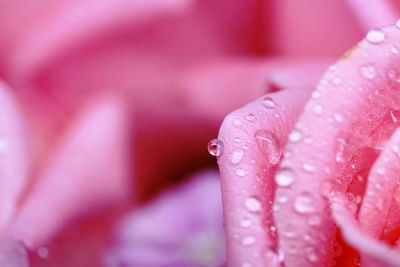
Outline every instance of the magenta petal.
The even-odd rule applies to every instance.
[[[222,221],[222,213],[219,177],[215,171],[208,171],[195,175],[192,180],[180,186],[161,195],[151,203],[135,210],[121,220],[116,229],[114,245],[110,249],[106,259],[106,266],[120,266],[167,267],[171,266],[182,267],[196,267],[221,266],[224,262],[224,245]]]
[[[222,186],[227,245],[227,254],[228,264],[234,266],[246,265],[257,266],[264,266],[264,262],[269,262],[270,266],[279,266],[281,259],[276,244],[276,235],[272,218],[272,203],[275,185],[273,179],[275,168],[286,142],[288,133],[292,128],[309,94],[308,90],[286,90],[281,92],[267,95],[235,111],[226,117],[220,131],[219,138],[224,144],[223,153],[218,159],[222,180]]]
[[[346,241],[348,243],[353,247],[358,250],[361,255],[363,267],[400,267],[400,253],[387,245],[375,239],[362,231],[356,220],[354,219],[353,215],[348,209],[348,205],[343,197],[336,196],[331,199],[331,205],[330,205],[334,219]]]
[[[61,226],[76,216],[100,207],[125,200],[130,189],[128,181],[129,176],[127,152],[129,145],[127,133],[127,123],[125,110],[122,100],[112,97],[98,101],[89,106],[75,122],[71,128],[60,141],[51,158],[48,159],[37,180],[25,199],[12,227],[14,234],[23,241],[31,248],[35,248],[44,242],[48,241]]]
[[[9,91],[9,89],[4,84],[0,82],[0,113],[2,114],[0,117],[0,174],[0,230],[9,221],[15,210],[21,191],[26,184],[29,159],[28,159],[26,139],[21,114],[13,95]]]

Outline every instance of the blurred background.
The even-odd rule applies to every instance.
[[[224,266],[224,250],[222,209],[216,160],[207,153],[207,142],[217,136],[219,125],[228,113],[264,94],[296,86],[296,78],[308,69],[312,83],[332,63],[361,39],[370,28],[392,24],[400,9],[400,1],[356,0],[302,0],[145,0],[69,0],[0,0],[0,76],[4,97],[0,132],[7,132],[12,146],[18,146],[1,165],[4,175],[0,178],[3,185],[0,211],[8,215],[0,222],[2,234],[23,242],[27,254],[15,244],[4,243],[0,258],[29,259],[30,266],[108,266],[140,267],[185,266]]]

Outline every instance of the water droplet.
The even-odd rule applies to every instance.
[[[343,249],[341,245],[336,242],[335,242],[332,247],[332,256],[335,258],[341,256],[343,252]]]
[[[243,238],[242,243],[243,246],[248,246],[252,245],[256,242],[256,238],[253,236],[247,236]]]
[[[396,27],[399,28],[400,28],[400,21],[399,19],[396,23]]]
[[[303,166],[303,170],[307,172],[313,172],[317,169],[316,168],[313,164],[309,163],[304,163]]]
[[[316,90],[316,92],[315,90],[312,94],[312,98],[317,99],[320,97],[320,92]]]
[[[371,29],[367,34],[366,38],[370,43],[377,44],[383,42],[385,38],[385,34],[382,30],[378,29]]]
[[[312,199],[311,194],[307,192],[304,192],[297,196],[294,203],[294,210],[300,213],[310,213],[314,211],[313,203]]]
[[[360,72],[361,76],[367,79],[371,80],[375,78],[376,77],[376,73],[375,68],[371,65],[365,65],[360,68]]]
[[[250,197],[246,199],[245,204],[246,208],[251,212],[260,212],[262,207],[261,203],[257,198],[253,197]]]
[[[334,115],[334,119],[338,122],[342,122],[343,120],[343,116],[341,114],[337,113],[335,114]]]
[[[317,262],[318,260],[318,256],[315,251],[313,247],[307,247],[306,250],[307,256],[310,262]]]
[[[289,238],[293,238],[296,237],[295,227],[291,224],[289,224],[285,226],[283,230],[283,235]]]
[[[49,253],[48,249],[47,248],[42,246],[43,247],[39,247],[37,250],[37,254],[40,258],[44,258],[44,259],[48,257]]]
[[[11,143],[6,140],[8,139],[2,138],[0,140],[0,156],[3,155],[7,154],[10,150],[11,145],[9,144]]]
[[[391,148],[393,152],[399,155],[400,151],[400,146],[396,144],[394,144]]]
[[[277,171],[275,178],[275,180],[278,186],[284,187],[288,187],[289,186],[293,183],[295,178],[293,172],[290,168],[284,167]]]
[[[301,140],[302,136],[301,132],[299,130],[296,129],[292,130],[292,131],[289,136],[289,140],[293,142],[297,142]]]
[[[335,77],[334,79],[333,77],[332,83],[335,85],[340,85],[342,81],[343,80],[339,77]]]
[[[241,267],[253,267],[253,265],[251,263],[247,262],[243,262],[241,265]]]
[[[242,125],[242,124],[241,120],[238,119],[234,119],[232,122],[232,124],[236,127],[238,127]]]
[[[238,168],[235,173],[236,175],[240,177],[244,177],[246,174],[246,170],[242,168]]]
[[[244,155],[244,151],[241,149],[234,149],[229,158],[232,164],[235,165],[236,165],[241,162],[242,159]]]
[[[282,151],[279,141],[275,134],[269,131],[263,130],[258,130],[255,134],[255,138],[259,149],[263,155],[267,158],[268,162],[273,165],[279,163],[281,157]]]
[[[288,197],[285,195],[282,195],[278,196],[277,200],[278,202],[283,204],[288,202]]]
[[[208,144],[208,152],[213,156],[214,156],[218,157],[222,155],[223,151],[224,145],[222,141],[218,139],[212,139]]]
[[[250,115],[249,113],[246,117],[246,120],[252,122],[256,120],[256,119],[255,115],[250,113]]]
[[[233,140],[237,143],[241,143],[242,141],[243,140],[239,137],[237,137]]]
[[[393,46],[390,48],[390,52],[393,54],[398,54],[399,52],[399,48],[398,50],[397,46]]]
[[[241,227],[246,228],[250,227],[252,223],[250,219],[246,218],[245,218],[241,220],[240,223]]]
[[[263,98],[262,103],[265,107],[271,109],[275,107],[275,103],[273,99],[274,98],[272,98],[268,96],[267,96]]]
[[[323,110],[323,107],[320,105],[318,104],[314,106],[313,109],[314,113],[319,115],[322,114]]]

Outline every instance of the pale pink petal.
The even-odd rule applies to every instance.
[[[395,192],[399,189],[400,179],[398,175],[400,172],[400,163],[399,159],[400,153],[400,128],[393,135],[385,147],[385,149],[374,164],[371,172],[368,177],[368,184],[365,192],[364,197],[359,215],[360,226],[368,233],[375,238],[379,239],[387,222],[389,211],[395,200]]]
[[[212,171],[206,171],[198,174],[183,184],[160,195],[150,203],[131,212],[122,218],[116,225],[113,243],[107,251],[106,266],[134,266],[153,267],[184,266],[193,267],[222,266],[225,262],[221,196],[218,172]]]
[[[29,160],[25,131],[20,110],[16,101],[9,88],[0,81],[0,169],[0,231],[8,223],[15,211],[21,192],[27,181]]]
[[[15,221],[12,225],[12,230],[15,235],[22,240],[31,248],[36,248],[51,238],[56,231],[75,216],[126,200],[127,194],[131,189],[128,182],[129,176],[128,157],[129,141],[125,107],[121,99],[113,97],[96,101],[90,105],[74,123],[71,128],[59,141],[58,145],[46,163],[24,201]]]
[[[278,187],[274,201],[284,196],[289,196],[289,201],[275,210],[275,218],[278,229],[280,247],[285,251],[285,263],[287,267],[296,266],[325,266],[330,264],[332,239],[334,232],[334,226],[327,208],[328,204],[325,197],[329,194],[331,189],[342,192],[346,191],[350,182],[367,166],[357,166],[355,159],[367,158],[372,151],[381,149],[383,140],[388,140],[398,125],[391,117],[391,112],[396,113],[400,108],[400,98],[397,81],[399,76],[398,62],[399,57],[396,45],[400,40],[400,31],[395,27],[370,32],[365,40],[348,53],[325,74],[289,137],[290,142],[287,147],[288,156],[284,159],[280,170],[283,176],[277,175],[276,179],[291,177],[292,185]],[[301,239],[307,235],[311,235],[311,238]]]
[[[362,267],[396,267],[400,266],[400,253],[387,245],[375,239],[364,232],[361,229],[350,210],[348,210],[348,205],[343,196],[332,197],[330,206],[332,211],[333,218],[340,229],[346,241],[360,252],[362,259]]]
[[[225,119],[220,130],[219,139],[224,143],[223,152],[218,160],[221,174],[225,224],[226,229],[228,265],[237,266],[263,266],[266,261],[270,266],[279,266],[282,259],[277,247],[275,228],[272,216],[272,202],[275,186],[272,178],[281,154],[286,143],[288,133],[292,128],[295,121],[309,95],[309,90],[287,90],[262,97],[230,114]],[[258,144],[264,137],[267,142]]]

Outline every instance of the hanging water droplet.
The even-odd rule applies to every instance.
[[[299,213],[310,213],[314,211],[314,209],[311,194],[307,192],[304,192],[297,196],[294,203],[294,209]]]
[[[271,165],[275,165],[275,164],[279,163],[281,157],[282,151],[282,147],[281,147],[278,139],[275,134],[269,131],[263,130],[259,130],[255,132],[255,137],[257,145],[262,154],[263,154]]]
[[[377,44],[383,42],[385,38],[385,34],[382,30],[378,29],[371,29],[367,34],[366,38],[370,43]]]
[[[289,186],[293,183],[295,178],[293,172],[290,168],[284,167],[277,171],[275,178],[275,180],[278,186],[284,187],[288,187]]]
[[[247,121],[252,122],[256,120],[256,119],[255,115],[250,113],[250,114],[247,115],[246,118]]]
[[[229,157],[230,160],[233,165],[236,165],[241,162],[242,159],[244,155],[244,151],[241,149],[238,148],[233,150]]]
[[[293,142],[297,142],[301,140],[302,139],[302,135],[300,131],[296,129],[292,130],[292,131],[289,136],[289,140]]]
[[[246,170],[242,168],[238,168],[235,173],[236,173],[236,175],[240,177],[244,177],[246,174]]]
[[[250,227],[252,223],[250,219],[249,218],[245,218],[241,220],[240,223],[241,227],[246,228]]]
[[[251,212],[260,212],[262,207],[261,203],[257,198],[253,197],[250,197],[245,200],[245,207]]]
[[[376,73],[375,68],[371,65],[365,65],[360,68],[360,72],[361,76],[367,79],[371,80],[375,78],[376,77]]]
[[[262,103],[265,107],[271,109],[275,107],[275,103],[273,99],[274,98],[272,98],[268,96],[267,96],[263,98]]]
[[[48,248],[41,246],[43,247],[39,247],[36,252],[37,252],[37,254],[39,257],[44,259],[48,257],[49,253]]]
[[[242,243],[243,246],[248,246],[252,245],[256,242],[256,238],[253,236],[247,236],[243,238]]]
[[[223,151],[224,145],[222,141],[218,139],[212,139],[208,144],[208,152],[213,156],[214,156],[218,157],[222,155]]]

